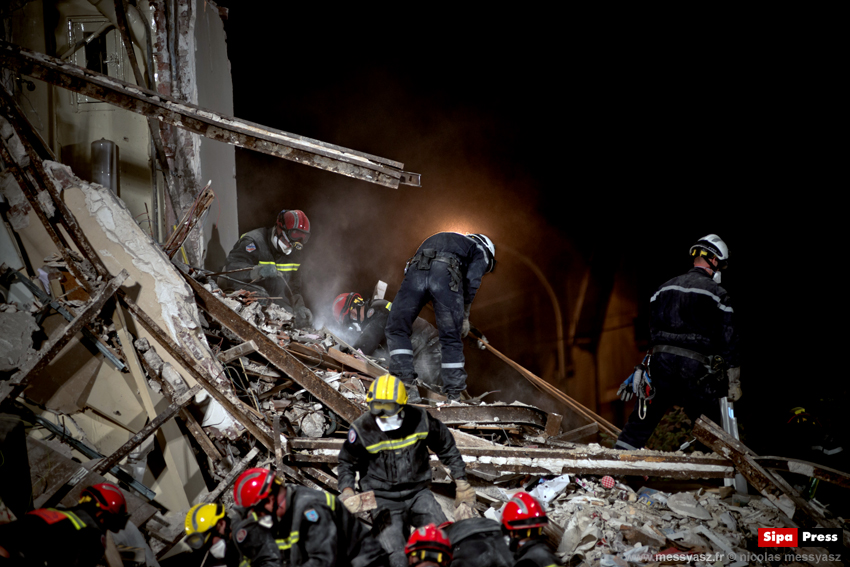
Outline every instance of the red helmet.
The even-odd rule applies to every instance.
[[[99,483],[86,488],[80,493],[80,502],[94,502],[97,507],[105,512],[109,515],[117,517],[125,517],[127,513],[127,507],[125,498],[121,490],[116,485],[109,483]]]
[[[520,492],[515,494],[511,500],[507,503],[502,513],[502,522],[505,528],[512,530],[542,527],[549,522],[544,509],[538,501],[532,496],[526,492]]]
[[[248,508],[252,507],[264,500],[272,493],[272,489],[275,484],[276,480],[275,474],[268,469],[264,468],[251,468],[242,473],[237,479],[234,485],[234,501],[237,506]]]
[[[340,294],[336,297],[333,303],[333,314],[336,321],[341,324],[345,324],[345,319],[349,313],[352,307],[356,304],[363,303],[363,299],[361,295],[357,293],[352,292]]]
[[[429,560],[437,563],[443,567],[447,567],[452,559],[452,551],[451,542],[443,530],[432,523],[416,529],[410,537],[404,550],[408,557],[413,557],[418,560],[413,565]]]
[[[299,248],[296,243],[304,244],[308,241],[310,234],[310,222],[305,213],[300,210],[288,210],[284,209],[279,213],[276,223],[276,233],[279,238],[283,234],[289,242]]]

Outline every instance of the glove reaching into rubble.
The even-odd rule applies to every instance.
[[[311,323],[313,318],[312,313],[306,306],[302,296],[297,294],[292,297],[292,302],[295,318],[295,325],[298,327],[303,327]]]
[[[266,264],[264,265],[259,265],[252,268],[250,272],[250,277],[252,281],[262,279],[278,277],[280,274],[275,266]]]
[[[727,374],[729,385],[727,397],[729,401],[733,402],[737,401],[741,398],[742,394],[740,379],[740,367],[734,367],[727,370]]]
[[[349,512],[356,514],[361,511],[362,505],[360,500],[352,488],[346,488],[340,495],[340,500]]]
[[[474,508],[476,501],[476,494],[474,489],[467,480],[462,479],[458,479],[455,481],[456,485],[456,490],[455,507],[459,507],[462,503],[466,503]]]

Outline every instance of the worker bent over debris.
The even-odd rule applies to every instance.
[[[239,567],[241,560],[239,552],[231,540],[232,535],[231,522],[222,504],[214,503],[202,503],[191,507],[186,516],[185,521],[186,543],[193,550],[190,556],[182,555],[175,556],[173,564],[182,567]]]
[[[300,269],[303,256],[302,250],[310,235],[310,221],[303,211],[283,209],[278,215],[275,226],[256,229],[244,234],[227,256],[224,272],[234,272],[218,278],[218,284],[225,291],[244,289],[259,291],[278,305],[295,315],[295,325],[301,327],[312,322],[312,313],[305,305],[301,290],[302,280]],[[243,285],[232,280],[239,280]]]
[[[112,483],[100,483],[82,490],[78,505],[68,509],[60,508],[44,508],[30,511],[17,521],[0,526],[0,565],[60,567],[94,567],[100,564],[105,552],[106,531],[117,532],[124,528],[128,518],[126,501],[120,489]]]
[[[338,481],[342,501],[353,512],[359,512],[359,499],[355,498],[355,472],[360,474],[360,490],[374,492],[378,508],[372,512],[373,527],[386,551],[390,553],[390,566],[397,567],[407,566],[404,547],[410,527],[416,528],[430,523],[439,524],[447,520],[429,489],[432,476],[429,460],[429,448],[449,470],[456,483],[456,505],[463,503],[474,506],[475,492],[468,482],[462,457],[448,428],[421,408],[406,405],[408,399],[404,384],[393,375],[383,375],[373,382],[367,394],[370,412],[361,416],[352,424],[346,441],[339,452]]]
[[[433,524],[429,524],[418,528],[412,533],[405,546],[405,554],[408,558],[408,565],[414,567],[448,567],[453,564],[452,544],[445,532]]]
[[[337,296],[333,303],[333,312],[335,320],[344,328],[357,334],[352,347],[366,355],[389,358],[385,328],[392,306],[390,300],[374,298],[366,301],[359,293],[344,293]],[[418,380],[437,392],[442,389],[441,375],[441,354],[439,334],[435,327],[420,317],[416,317],[412,325],[410,339],[413,352],[413,366]]]
[[[412,325],[421,310],[429,301],[433,302],[437,328],[439,332],[442,358],[441,373],[444,394],[451,400],[460,400],[460,394],[466,387],[462,338],[468,334],[470,309],[484,274],[492,272],[495,266],[495,248],[491,240],[483,234],[462,234],[451,232],[440,232],[426,239],[407,263],[404,279],[396,296],[387,322],[386,333],[391,359],[390,372],[411,386],[416,378],[413,362],[414,351],[411,343]],[[411,402],[418,402],[418,391],[410,388]]]
[[[734,312],[728,293],[719,285],[721,272],[727,265],[730,250],[717,235],[710,234],[697,241],[690,249],[694,265],[688,272],[663,284],[651,298],[650,329],[651,347],[646,365],[640,365],[639,383],[628,383],[635,375],[630,376],[618,391],[626,401],[633,390],[638,396],[638,401],[615,445],[617,449],[635,450],[643,447],[668,409],[674,405],[681,406],[694,423],[702,413],[720,424],[718,399],[725,397],[734,402],[741,396],[739,338],[735,323]],[[651,400],[648,404],[642,398],[647,389],[643,382],[650,382]]]
[[[305,565],[312,567],[370,567],[384,565],[385,554],[375,539],[370,536],[367,528],[329,493],[296,485],[284,485],[270,469],[252,468],[241,474],[234,485],[234,502],[245,510],[244,518],[233,526],[233,540],[242,555],[252,567],[279,567],[283,565],[294,567]]]

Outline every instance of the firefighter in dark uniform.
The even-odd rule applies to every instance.
[[[388,358],[385,328],[393,303],[384,299],[376,299],[364,300],[359,293],[343,293],[336,297],[333,304],[334,319],[344,328],[356,334],[352,347],[367,355],[382,358]],[[439,334],[436,328],[421,317],[417,317],[412,325],[411,341],[413,353],[413,363],[417,379],[430,388],[439,391],[441,387],[441,354]]]
[[[46,508],[30,511],[17,521],[0,526],[0,565],[18,566],[71,567],[94,567],[101,563],[104,556],[107,531],[118,532],[124,527],[128,518],[125,498],[120,489],[112,483],[100,483],[87,488],[81,492],[79,504],[71,508]]]
[[[176,566],[183,567],[239,567],[241,560],[241,555],[232,542],[231,522],[222,504],[216,503],[201,503],[191,507],[186,516],[185,521],[186,543],[193,550],[191,554],[180,554],[164,560],[160,561],[162,567]]]
[[[484,274],[491,272],[495,266],[495,248],[491,240],[483,234],[462,234],[451,232],[441,232],[425,240],[405,267],[405,277],[395,298],[386,327],[386,334],[391,358],[390,373],[398,377],[407,385],[412,385],[416,377],[413,361],[413,347],[411,343],[412,325],[421,310],[430,300],[433,304],[441,346],[441,375],[444,394],[452,401],[460,400],[460,394],[466,387],[462,338],[468,334],[470,309]],[[414,388],[408,388],[412,404],[419,401],[418,391]]]
[[[310,221],[302,210],[284,210],[279,213],[275,226],[256,229],[244,234],[229,253],[222,272],[252,268],[218,277],[218,284],[225,292],[244,288],[254,292],[260,289],[263,296],[274,298],[273,302],[295,315],[296,326],[302,326],[312,321],[312,314],[305,304],[302,295],[302,278],[300,269],[303,259],[303,248],[310,236]],[[241,285],[234,280],[250,285]]]
[[[506,504],[502,514],[502,524],[506,532],[510,537],[509,549],[513,552],[515,561],[514,567],[556,567],[561,564],[558,560],[542,532],[543,528],[548,522],[548,518],[543,507],[534,497],[525,492],[519,492]]]
[[[499,523],[492,519],[480,517],[474,517],[440,526],[446,534],[452,545],[453,555],[451,567],[512,567],[514,563],[514,557],[505,540],[505,536]]]
[[[733,307],[727,291],[719,285],[721,272],[727,265],[729,254],[728,247],[717,235],[711,234],[699,239],[690,249],[694,267],[687,272],[663,284],[650,299],[650,337],[652,346],[648,355],[647,373],[655,393],[650,404],[641,403],[640,397],[614,447],[629,450],[642,449],[667,410],[674,405],[680,406],[693,421],[703,414],[720,424],[719,399],[725,396],[735,402],[740,396],[740,359],[739,336]],[[628,380],[619,389],[624,400],[629,397]]]
[[[429,460],[429,449],[434,452],[450,472],[456,484],[456,506],[464,502],[474,507],[475,492],[468,482],[462,457],[448,428],[440,421],[432,417],[423,409],[407,405],[407,395],[404,385],[393,375],[383,375],[372,383],[367,394],[370,412],[361,416],[352,424],[346,441],[339,452],[338,485],[341,491],[340,499],[354,513],[359,512],[359,499],[355,497],[355,472],[360,474],[360,491],[374,491],[378,508],[372,512],[373,526],[384,548],[390,555],[390,566],[397,567],[407,565],[404,547],[410,527],[419,527],[431,523],[438,524],[447,520],[429,489],[432,476]]]
[[[246,510],[243,519],[234,524],[232,539],[238,550],[251,567],[279,567],[283,565],[294,567],[366,567],[384,565],[385,554],[380,545],[369,533],[368,529],[330,493],[296,485],[284,485],[269,469],[253,468],[242,473],[234,485],[234,500],[236,505]]]

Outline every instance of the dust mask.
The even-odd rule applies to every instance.
[[[278,249],[285,254],[289,255],[292,251],[292,246],[287,243],[284,239],[280,239],[276,234],[272,236],[272,241],[273,247]]]
[[[221,559],[225,557],[226,547],[226,542],[224,539],[220,539],[210,547],[209,553],[214,557],[218,559]]]
[[[721,272],[717,270],[716,269],[713,273],[712,278],[715,283],[720,284],[721,282]]]
[[[398,429],[401,426],[403,418],[403,412],[399,412],[393,416],[385,417],[375,417],[376,422],[379,428],[383,431],[390,431]]]

